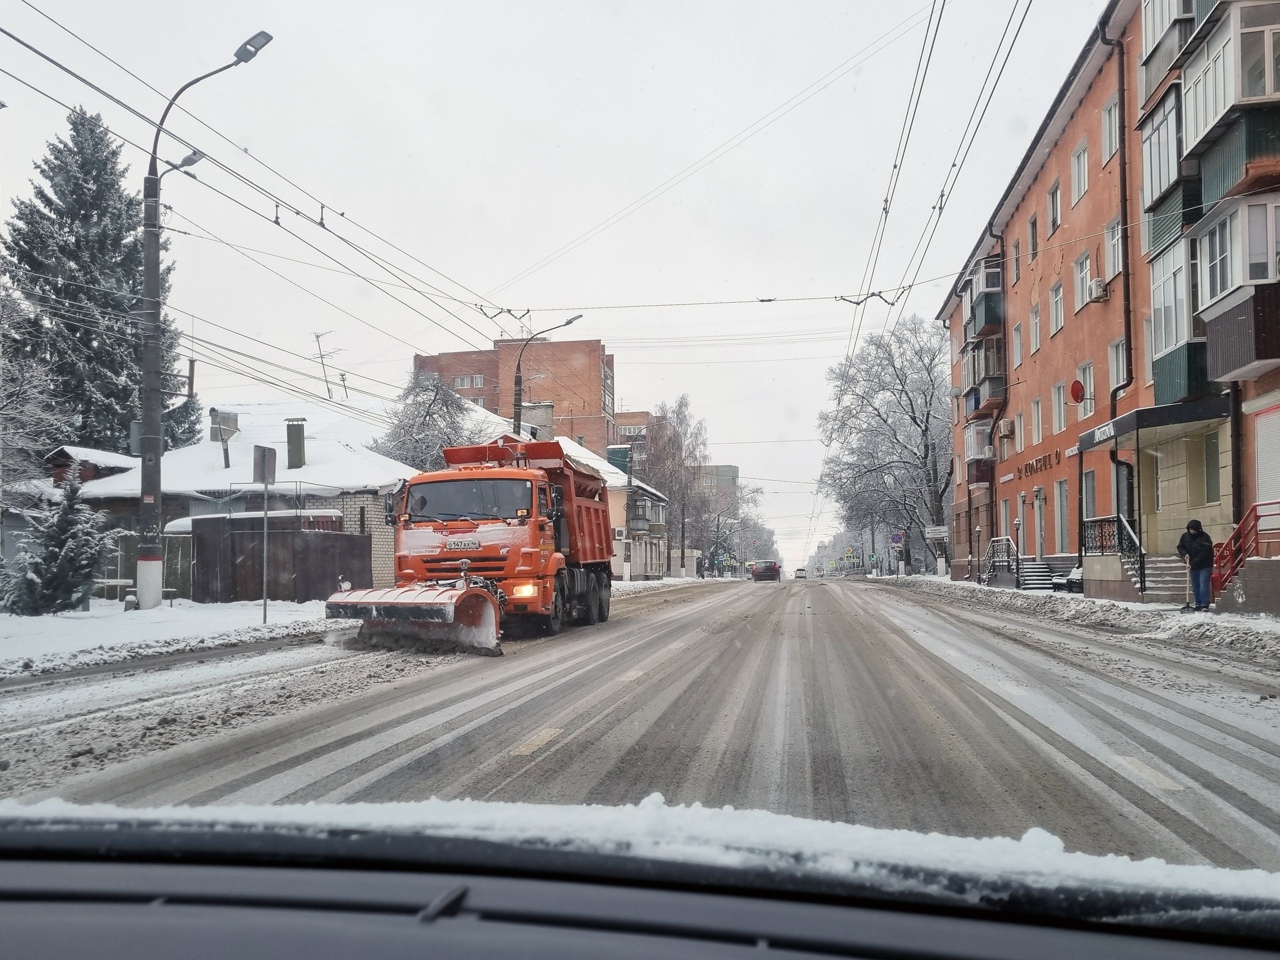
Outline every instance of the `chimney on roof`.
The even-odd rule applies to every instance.
[[[288,451],[287,469],[297,469],[305,465],[305,417],[295,417],[286,419],[287,429],[287,445]]]

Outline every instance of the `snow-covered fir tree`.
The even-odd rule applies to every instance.
[[[74,436],[73,422],[60,398],[56,385],[46,365],[36,359],[0,357],[0,482],[0,504],[11,507],[15,501],[11,496],[22,482],[47,476],[47,470],[42,458],[53,448]],[[30,310],[9,289],[0,286],[0,337],[15,323],[24,321]]]
[[[393,416],[393,422],[386,434],[369,445],[372,451],[423,471],[437,470],[444,468],[443,447],[468,443],[473,440],[467,420],[468,405],[466,401],[442,383],[437,375],[417,371],[401,394],[398,407]]]
[[[127,454],[131,421],[141,418],[142,349],[141,320],[143,277],[142,202],[138,193],[126,188],[127,167],[120,163],[122,145],[111,136],[98,117],[78,108],[68,116],[69,136],[50,141],[48,154],[34,165],[40,178],[32,181],[33,198],[15,200],[7,238],[0,239],[0,268],[33,307],[25,322],[12,326],[0,347],[8,358],[37,360],[46,367],[77,419],[74,441],[80,445]],[[172,447],[197,440],[201,422],[199,402],[185,402],[166,412],[166,440]],[[163,319],[164,370],[174,371],[180,334],[167,315]],[[162,299],[167,296],[172,263],[162,268]],[[167,377],[166,390],[182,390],[182,380]]]
[[[103,518],[82,500],[77,466],[73,468],[61,491],[61,500],[47,502],[44,509],[31,518],[31,530],[25,534],[11,571],[6,574],[4,586],[4,608],[11,613],[24,616],[34,616],[76,609],[92,589],[94,578],[112,535],[103,530]]]

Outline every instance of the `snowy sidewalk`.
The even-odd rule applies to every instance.
[[[77,668],[119,663],[136,658],[186,652],[303,636],[335,629],[333,622],[325,619],[323,600],[300,604],[275,600],[268,603],[268,623],[263,626],[261,601],[220,604],[200,604],[181,599],[151,610],[125,612],[119,601],[94,599],[88,612],[79,611],[39,617],[20,617],[0,613],[0,680],[10,677],[44,675]],[[615,581],[612,591],[616,599],[710,582],[694,578],[669,578],[658,581]]]
[[[1280,669],[1280,621],[1268,616],[1254,615],[1197,613],[1183,614],[1177,605],[1122,602],[1090,598],[1079,595],[983,586],[969,581],[956,581],[934,576],[868,579],[868,583],[920,592],[968,606],[1018,614],[1037,619],[1115,630],[1192,651],[1205,652],[1225,651],[1269,669]]]

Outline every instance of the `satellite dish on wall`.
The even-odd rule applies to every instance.
[[[1077,379],[1072,382],[1070,386],[1070,396],[1073,403],[1078,404],[1082,403],[1086,399],[1085,388],[1081,380]]]

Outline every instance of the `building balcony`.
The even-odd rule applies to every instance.
[[[966,341],[1001,333],[1003,329],[1004,315],[1004,294],[1000,291],[986,291],[978,294],[973,302],[972,315],[965,321],[964,330]]]
[[[1154,382],[1154,401],[1157,406],[1181,402],[1202,397],[1211,391],[1211,382],[1207,372],[1207,350],[1205,341],[1196,340],[1184,343],[1154,360],[1152,369]]]
[[[1151,252],[1157,253],[1182,236],[1184,227],[1193,224],[1203,215],[1202,187],[1200,178],[1187,178],[1176,183],[1169,193],[1156,203],[1147,215],[1148,234]]]
[[[1200,203],[1206,208],[1227,196],[1257,192],[1280,183],[1280,107],[1270,105],[1252,109],[1235,119],[1207,148],[1200,159],[1202,197]]]
[[[650,522],[647,531],[650,536],[659,537],[665,536],[667,532],[667,527],[666,523]]]
[[[1244,288],[1240,291],[1250,295],[1212,316],[1205,316],[1207,335],[1207,376],[1214,381],[1252,380],[1280,366],[1280,284],[1268,283]]]
[[[993,460],[971,460],[966,463],[966,481],[971,488],[985,488],[990,487],[994,480],[995,464]]]

